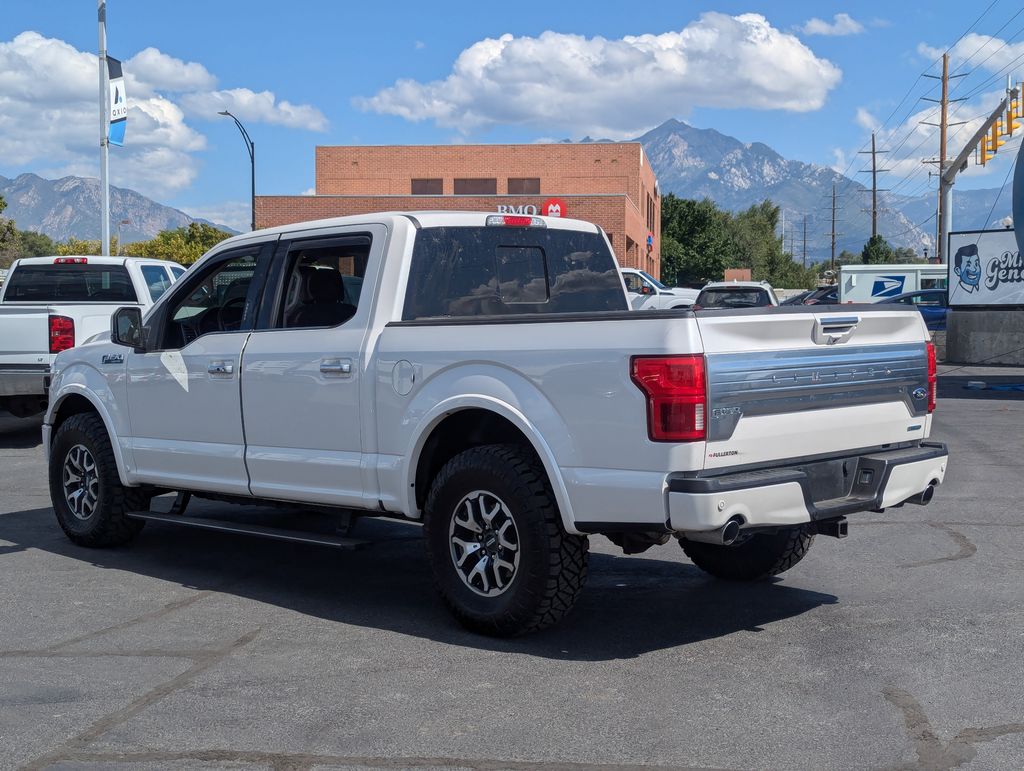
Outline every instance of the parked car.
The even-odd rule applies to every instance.
[[[20,259],[14,262],[0,293],[0,338],[4,343],[0,350],[0,408],[18,417],[27,417],[45,411],[52,362],[57,354],[100,333],[109,333],[111,315],[118,308],[129,304],[148,309],[186,269],[177,263],[134,257],[52,256]]]
[[[778,306],[779,302],[771,286],[765,282],[743,281],[732,281],[728,282],[713,282],[708,284],[702,289],[693,305],[693,310],[726,309]]]
[[[948,309],[948,294],[946,289],[933,289],[906,293],[879,302],[883,304],[898,304],[914,306],[921,314],[929,330],[945,331]]]
[[[43,432],[54,513],[69,539],[86,547],[125,544],[149,521],[341,546],[355,546],[351,538],[231,521],[187,516],[187,495],[252,504],[271,502],[315,512],[398,517],[421,522],[430,568],[441,597],[458,620],[478,633],[510,635],[548,627],[574,605],[587,575],[589,534],[603,534],[630,554],[676,539],[693,562],[713,576],[748,581],[781,573],[799,563],[817,534],[843,537],[848,515],[929,499],[946,472],[946,446],[928,441],[935,391],[934,353],[919,313],[885,308],[818,314],[778,307],[691,314],[631,311],[613,254],[598,227],[578,220],[465,212],[367,214],[260,230],[226,240],[206,255],[146,313],[137,304],[114,313],[111,335],[58,354]],[[151,497],[166,490],[182,492],[172,514],[150,511]]]
[[[781,302],[781,305],[812,305],[816,304],[829,305],[833,305],[838,304],[838,286],[833,285],[818,288],[804,292],[789,298]]]
[[[630,268],[622,268],[621,272],[626,288],[631,307],[635,309],[651,310],[688,308],[695,300],[700,291],[683,288],[669,288],[645,272]]]

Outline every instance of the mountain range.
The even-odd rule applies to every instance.
[[[827,167],[786,159],[762,142],[745,143],[712,129],[697,128],[677,120],[670,120],[634,140],[642,143],[659,180],[661,192],[688,198],[710,198],[723,208],[737,211],[769,199],[784,209],[788,218],[786,247],[793,234],[793,254],[802,255],[803,217],[808,216],[808,260],[828,258],[830,247],[832,185],[837,188],[837,254],[843,249],[859,252],[870,235],[870,188]],[[920,255],[925,247],[934,255],[936,194],[912,197],[879,193],[878,232],[894,246],[914,248]],[[953,225],[957,231],[994,227],[997,221],[1010,213],[1010,194],[999,195],[999,189],[965,190],[954,188]]]
[[[709,197],[721,207],[735,212],[769,199],[782,208],[787,218],[786,245],[798,258],[803,252],[803,218],[807,217],[807,255],[809,262],[827,258],[830,252],[831,206],[832,185],[838,190],[836,254],[845,249],[859,253],[870,234],[870,190],[863,183],[820,165],[787,159],[761,142],[746,143],[712,129],[703,129],[672,119],[634,140],[642,143],[659,180],[660,191],[687,198]],[[3,216],[13,218],[19,228],[42,232],[57,240],[98,237],[99,185],[96,179],[71,176],[51,181],[33,174],[22,174],[14,179],[0,178],[0,191],[9,205]],[[936,196],[932,193],[914,197],[880,193],[878,231],[893,245],[934,253]],[[121,229],[124,243],[151,238],[162,229],[182,227],[198,219],[127,189],[111,187],[111,223],[129,220]],[[1010,212],[1010,196],[996,189],[956,190],[954,194],[953,223],[956,231],[991,227]],[[215,225],[232,233],[230,227]]]
[[[59,242],[72,237],[86,239],[99,239],[100,186],[97,179],[69,176],[54,180],[45,179],[35,174],[24,173],[11,180],[0,175],[0,193],[9,205],[1,216],[13,219],[19,229],[41,232]],[[110,186],[111,233],[116,236],[118,223],[124,220],[129,222],[121,226],[122,243],[150,239],[162,230],[183,227],[193,222],[214,223],[192,217],[177,209],[160,204],[133,190]],[[224,225],[214,225],[231,233],[236,232]]]

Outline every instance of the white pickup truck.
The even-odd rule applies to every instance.
[[[684,288],[670,288],[645,272],[634,268],[622,268],[621,272],[625,285],[630,306],[637,310],[654,310],[687,308],[695,302],[700,290]]]
[[[0,409],[21,418],[44,412],[52,363],[57,354],[98,334],[110,332],[110,317],[116,309],[132,303],[148,309],[186,269],[176,263],[133,257],[59,256],[20,259],[14,262],[0,293]]]
[[[126,543],[152,520],[344,546],[352,539],[190,516],[183,511],[188,496],[254,503],[276,502],[318,512],[402,517],[421,522],[433,575],[443,600],[463,624],[482,633],[510,636],[557,622],[574,604],[588,571],[588,534],[604,534],[630,554],[676,538],[693,562],[714,576],[747,581],[787,571],[803,557],[816,534],[845,536],[847,515],[928,500],[947,470],[946,446],[928,441],[936,384],[934,357],[920,313],[897,306],[796,307],[705,311],[631,311],[607,237],[592,224],[567,219],[451,212],[378,214],[311,222],[236,236],[209,253],[144,316],[136,306],[115,313],[111,336],[58,355],[43,432],[52,501],[58,521],[73,542],[91,547]],[[181,492],[170,514],[150,509],[154,494]]]

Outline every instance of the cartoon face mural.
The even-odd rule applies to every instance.
[[[954,272],[959,278],[959,285],[962,290],[971,293],[979,291],[979,285],[981,277],[981,267],[977,244],[966,244],[958,249],[954,258]]]

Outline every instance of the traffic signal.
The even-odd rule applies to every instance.
[[[982,136],[979,147],[979,159],[980,165],[985,166],[991,154],[989,150],[989,136],[987,135]]]
[[[1005,144],[1005,140],[1002,139],[1000,135],[1002,120],[998,120],[992,125],[989,147],[993,155],[997,152],[999,147]]]
[[[1020,97],[1009,100],[1007,107],[1006,114],[1004,119],[1005,129],[1004,133],[1009,137],[1013,132],[1020,127],[1018,121],[1021,117],[1020,111],[1022,107]]]

